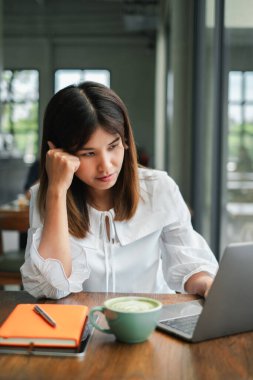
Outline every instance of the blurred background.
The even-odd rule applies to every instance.
[[[105,84],[115,90],[127,105],[138,149],[140,162],[150,167],[165,170],[175,179],[192,213],[193,226],[207,239],[217,258],[221,257],[224,247],[231,242],[253,240],[253,18],[253,0],[55,0],[0,0],[0,206],[17,199],[24,191],[29,170],[38,157],[43,116],[46,104],[54,93],[66,85],[85,80],[94,80]]]

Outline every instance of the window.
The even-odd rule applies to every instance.
[[[0,150],[1,155],[23,157],[25,162],[30,163],[34,161],[37,155],[38,143],[38,111],[39,89],[39,74],[37,70],[5,70],[2,72],[1,91],[1,109]]]
[[[252,149],[253,145],[253,72],[231,71],[229,74],[229,108],[228,112],[229,118],[228,164],[228,171],[232,172],[234,171],[242,173],[252,172],[253,168],[252,166],[253,158],[253,153]]]
[[[55,72],[55,92],[56,92],[65,87],[72,84],[76,84],[81,82],[84,81],[92,81],[104,84],[108,87],[110,87],[110,74],[109,70],[101,70],[97,69],[91,70],[66,69],[65,69],[60,69]]]
[[[253,237],[253,226],[252,222],[253,212],[253,71],[234,71],[230,70],[228,80],[228,123],[227,146],[227,178],[224,199],[226,206],[226,212],[223,216],[223,247],[229,243],[240,241],[252,241]]]

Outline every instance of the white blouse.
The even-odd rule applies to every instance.
[[[136,214],[128,221],[114,221],[114,209],[104,213],[89,206],[90,230],[86,238],[80,239],[70,236],[70,241],[72,260],[72,272],[69,278],[65,274],[61,261],[54,259],[45,259],[41,257],[38,251],[43,225],[36,206],[38,184],[31,188],[30,217],[30,226],[25,257],[25,262],[21,268],[24,288],[35,297],[61,298],[72,292],[85,291],[89,292],[154,293],[170,293],[174,291],[185,292],[184,285],[190,276],[201,271],[208,272],[211,276],[215,276],[218,266],[216,259],[205,241],[192,227],[190,214],[176,184],[165,172],[148,169],[139,169],[141,195]],[[106,231],[106,216],[110,224],[110,238],[108,239]]]

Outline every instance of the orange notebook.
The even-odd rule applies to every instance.
[[[40,304],[41,309],[45,311],[56,323],[55,328],[50,325],[39,315],[33,310],[35,304],[18,304],[0,327],[0,346],[31,346],[31,345],[43,347],[78,347],[80,343],[82,335],[88,314],[88,307],[83,305],[48,304]]]

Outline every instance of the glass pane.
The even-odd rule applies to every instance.
[[[38,147],[38,110],[39,88],[39,74],[37,70],[4,70],[3,72],[1,86],[2,112],[1,116],[0,145],[0,156],[5,157],[13,156],[16,157],[23,157],[25,162],[30,162],[34,161],[37,155]]]
[[[229,127],[230,130],[234,130],[237,126],[242,124],[243,120],[242,113],[242,106],[240,105],[229,105],[228,108]]]
[[[66,70],[57,70],[55,73],[55,92],[56,92],[65,87],[69,85],[75,84],[79,83],[82,79],[82,71],[80,70],[72,70],[68,69]]]
[[[241,102],[242,96],[242,74],[241,72],[231,71],[229,74],[229,101],[232,101]]]
[[[9,127],[9,122],[10,108],[10,104],[8,103],[3,103],[1,107],[1,133],[8,133],[10,128]]]
[[[77,70],[67,69],[65,70],[57,70],[55,73],[55,92],[56,92],[65,87],[72,84],[77,84],[82,81],[92,81],[100,83],[110,87],[110,72],[107,70]]]
[[[1,98],[3,102],[7,101],[11,101],[17,102],[31,100],[38,100],[39,95],[38,90],[38,71],[34,70],[25,70],[15,71],[5,70],[3,74],[3,79],[1,83]]]
[[[2,79],[0,83],[1,85],[0,90],[1,88],[1,101],[4,102],[8,100],[9,100],[9,94],[8,85],[13,74],[12,73],[10,70],[4,70],[2,73]]]
[[[246,124],[251,124],[252,126],[253,122],[253,104],[251,105],[245,105],[244,109],[245,121]]]
[[[108,87],[110,87],[110,72],[107,70],[85,70],[84,73],[84,80],[87,81],[92,81],[97,82],[103,84]]]
[[[253,102],[253,72],[246,72],[245,75],[245,100],[248,102]]]
[[[33,102],[28,102],[20,104],[15,104],[15,102],[12,106],[12,121],[15,125],[15,132],[18,133],[22,131],[23,132],[32,131],[37,130],[37,120],[38,104],[37,102],[31,103]]]
[[[12,98],[15,102],[33,100],[38,100],[39,95],[38,92],[38,71],[32,70],[23,70],[19,71],[14,71],[13,76],[13,82],[11,87],[12,91]]]
[[[38,143],[38,135],[37,131],[30,131],[29,134],[25,133],[16,133],[14,138],[14,142],[15,146],[19,151],[23,151],[26,158],[26,162],[29,163],[33,162],[37,154],[37,151],[35,151],[34,147],[36,147]]]

